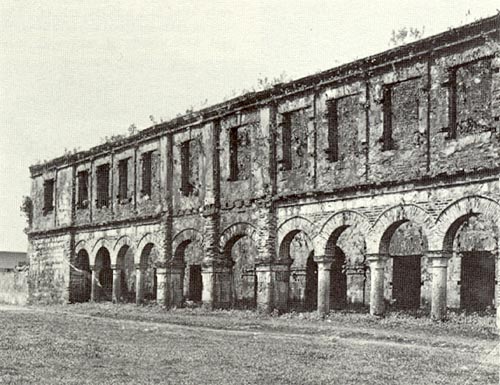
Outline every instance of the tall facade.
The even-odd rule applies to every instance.
[[[188,300],[212,307],[233,307],[290,310],[328,310],[353,306],[370,306],[372,314],[383,314],[387,306],[405,309],[430,307],[434,318],[444,318],[447,307],[475,310],[497,307],[499,299],[500,140],[500,16],[496,16],[267,90],[248,94],[155,126],[130,137],[31,167],[33,218],[29,231],[30,293],[31,302],[69,302],[93,300],[136,301],[154,300],[168,306],[181,306]]]

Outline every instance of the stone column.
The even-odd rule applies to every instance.
[[[99,274],[99,270],[98,270],[93,266],[91,266],[92,275],[91,280],[91,301],[96,303],[99,299],[99,285],[100,285],[98,280]]]
[[[203,287],[202,292],[202,301],[203,307],[206,307],[208,309],[214,309],[214,269],[213,265],[209,264],[210,265],[202,265],[202,283]]]
[[[259,263],[255,265],[256,272],[257,296],[256,300],[257,310],[263,312],[267,313],[271,311],[272,302],[272,298],[273,284],[271,276],[271,267],[270,263]]]
[[[112,297],[112,303],[116,303],[120,302],[121,292],[121,269],[115,265],[112,265],[111,267],[113,271],[113,276]]]
[[[293,260],[287,260],[285,261],[278,261],[273,264],[272,267],[273,292],[272,307],[280,312],[286,312],[288,309],[289,285],[290,283],[290,266]]]
[[[210,309],[219,308],[230,308],[232,304],[232,261],[217,260],[217,261],[204,262],[202,269],[202,279],[203,283],[202,300],[204,306]]]
[[[447,304],[447,270],[449,255],[445,255],[443,251],[429,251],[427,254],[432,266],[432,287],[431,310],[431,318],[434,320],[442,320],[446,318]]]
[[[144,297],[144,272],[140,265],[141,264],[136,264],[136,304],[138,305],[142,304]]]
[[[317,307],[318,313],[322,315],[327,314],[330,310],[330,283],[331,265],[334,259],[330,256],[315,256],[314,259],[318,266],[318,300]]]
[[[166,281],[167,269],[164,267],[157,267],[156,269],[157,283],[157,298],[156,300],[158,305],[163,306],[167,306],[168,304],[166,293]]]
[[[370,296],[370,315],[380,316],[384,315],[385,309],[384,290],[385,268],[388,257],[384,254],[370,254],[366,256],[370,266],[370,277],[371,281]]]

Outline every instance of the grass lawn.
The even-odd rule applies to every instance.
[[[471,317],[455,316],[447,323],[434,323],[426,319],[393,314],[381,321],[360,313],[346,314],[334,313],[323,320],[313,314],[296,314],[271,317],[243,311],[165,310],[155,306],[136,307],[132,305],[87,304],[23,309],[6,307],[0,308],[0,384],[321,384],[403,384],[407,385],[432,384],[498,384],[499,367],[498,344],[493,317]]]

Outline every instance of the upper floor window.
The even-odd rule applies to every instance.
[[[55,183],[54,179],[49,179],[44,181],[44,198],[43,213],[46,214],[54,210],[54,187]]]
[[[190,171],[191,166],[190,161],[191,154],[190,147],[190,139],[181,143],[180,147],[181,169],[181,185],[180,189],[183,195],[188,196],[192,191],[192,185],[190,179],[191,169]]]
[[[448,88],[448,115],[449,125],[447,129],[448,133],[448,138],[455,138],[458,136],[478,133],[490,130],[493,126],[491,111],[492,96],[491,92],[492,76],[491,59],[481,59],[476,61],[455,67],[449,69]]]
[[[281,170],[299,169],[306,165],[307,159],[307,123],[308,119],[304,108],[299,110],[288,112],[283,114],[281,128],[282,149]]]
[[[250,127],[245,126],[229,128],[229,180],[235,181],[236,180],[243,180],[248,179],[250,175],[251,159],[250,134]]]
[[[143,153],[141,157],[142,169],[141,187],[141,191],[142,195],[151,196],[152,190],[152,151],[148,151],[150,152]]]
[[[126,200],[128,197],[128,167],[129,159],[127,158],[128,159],[123,159],[119,161],[118,166],[118,200],[121,201]]]
[[[383,104],[382,108],[383,112],[383,133],[380,139],[382,143],[382,151],[400,149],[400,150],[413,148],[419,143],[420,99],[420,91],[422,88],[422,81],[421,77],[413,77],[394,83],[384,85],[382,99]]]
[[[89,192],[88,190],[89,174],[87,170],[82,171],[78,172],[77,177],[78,188],[77,193],[77,208],[84,208],[88,207]]]
[[[337,100],[333,99],[327,102],[328,126],[328,146],[327,150],[328,160],[332,162],[335,162],[339,160],[339,145],[338,136],[339,132],[338,127],[338,119]]]
[[[109,206],[109,174],[110,168],[109,164],[104,164],[97,167],[96,171],[97,183],[97,190],[96,205],[98,208],[107,207]]]

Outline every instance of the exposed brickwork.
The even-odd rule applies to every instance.
[[[466,296],[460,288],[460,260],[456,253],[497,250],[500,191],[499,178],[500,84],[497,17],[267,90],[247,95],[142,131],[136,136],[32,168],[33,223],[29,233],[31,248],[30,293],[32,301],[61,302],[72,298],[71,293],[82,288],[81,275],[70,273],[68,261],[76,262],[79,251],[85,250],[97,277],[96,256],[103,248],[109,251],[111,268],[121,275],[121,298],[138,301],[156,297],[163,305],[180,306],[191,296],[192,279],[202,285],[202,303],[212,307],[242,306],[284,310],[369,305],[376,314],[383,308],[383,300],[395,306],[405,304],[401,282],[404,266],[414,266],[411,277],[417,307],[437,303],[431,288],[444,286],[432,277],[449,277],[449,306],[460,307]],[[109,164],[109,187],[98,196],[97,169]],[[44,210],[47,197],[43,181],[54,180],[54,207]],[[82,180],[77,176],[88,171],[88,197],[80,199]],[[449,256],[449,271],[433,276],[434,268],[445,268]],[[155,289],[154,271],[162,283]],[[103,206],[98,200],[101,195],[110,201]],[[117,278],[113,290],[118,294]]]

